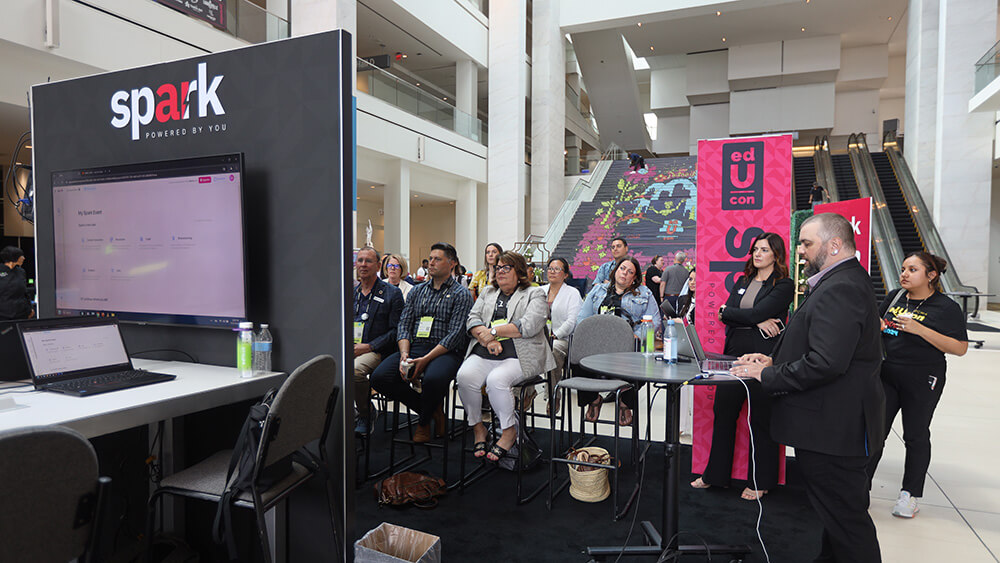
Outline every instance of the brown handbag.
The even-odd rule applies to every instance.
[[[424,473],[412,472],[402,472],[384,479],[375,484],[374,488],[379,505],[403,506],[411,503],[420,508],[430,509],[436,506],[438,502],[436,498],[447,494],[447,488],[444,480]]]

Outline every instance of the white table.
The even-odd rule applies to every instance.
[[[39,425],[62,425],[73,429],[90,438],[169,419],[216,407],[262,396],[269,388],[280,386],[286,377],[284,373],[274,372],[241,379],[236,368],[172,361],[161,361],[134,359],[133,363],[136,368],[177,376],[176,380],[84,397],[76,397],[50,392],[12,393],[1,396],[14,399],[19,408],[0,410],[0,430]]]
[[[0,431],[36,425],[60,425],[74,429],[89,439],[139,426],[150,425],[149,439],[152,443],[160,421],[166,421],[160,452],[161,464],[164,474],[170,475],[180,463],[171,420],[189,414],[262,396],[270,388],[280,386],[288,375],[283,372],[270,372],[243,379],[236,368],[184,362],[132,359],[136,368],[178,376],[175,380],[105,393],[87,397],[77,397],[51,392],[8,393],[0,396],[6,399],[13,398],[17,407],[0,409]],[[283,561],[286,522],[284,516],[273,509],[267,513],[272,550],[272,561]],[[163,505],[163,519],[166,529],[175,532],[183,528],[183,521],[173,501]],[[0,393],[11,387],[0,387]]]

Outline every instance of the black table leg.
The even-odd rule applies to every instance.
[[[663,495],[661,505],[661,527],[659,531],[648,521],[642,521],[641,526],[647,545],[635,546],[610,546],[588,547],[585,552],[596,560],[620,555],[659,557],[666,554],[664,561],[675,561],[685,555],[706,554],[705,544],[689,545],[680,545],[678,536],[679,524],[679,496],[680,474],[679,460],[680,444],[680,417],[679,398],[680,384],[668,384],[663,479]],[[711,553],[743,556],[751,552],[751,547],[745,545],[711,545],[707,546]]]

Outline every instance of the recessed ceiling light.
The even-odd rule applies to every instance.
[[[370,187],[371,189],[375,189],[376,187],[375,185],[371,185]]]
[[[413,194],[413,198],[417,198],[418,196],[418,194]]]
[[[444,97],[443,100],[447,101],[448,98],[446,97]]]
[[[722,37],[722,42],[726,42],[727,38],[726,40],[726,37]]]
[[[888,16],[887,20],[890,21],[892,21],[892,16]]]
[[[716,11],[716,14],[717,16],[721,16],[722,12],[720,11]]]
[[[643,26],[642,25],[642,22],[638,22],[637,25],[639,27]]]
[[[805,27],[801,27],[800,30],[801,32],[805,32],[806,30],[806,28]]]
[[[418,82],[417,81],[416,86],[420,86],[422,85]]]
[[[654,47],[652,46],[650,46],[650,50],[653,51],[654,51]]]

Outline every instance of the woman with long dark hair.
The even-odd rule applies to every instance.
[[[945,354],[964,355],[968,349],[965,315],[956,302],[940,292],[940,278],[947,268],[947,261],[923,251],[910,253],[903,262],[899,279],[901,288],[887,295],[880,308],[885,356],[881,369],[881,377],[886,396],[885,427],[888,436],[897,413],[901,411],[905,446],[905,460],[901,491],[892,511],[893,516],[911,519],[919,510],[916,499],[921,497],[931,454],[930,427],[932,416],[943,390],[947,365]],[[873,477],[881,456],[882,448],[874,448],[878,451],[872,457],[868,467],[869,480]]]
[[[751,353],[770,354],[786,320],[794,292],[794,283],[789,277],[786,247],[782,236],[766,231],[755,238],[742,276],[737,279],[726,303],[720,308],[719,318],[726,326],[725,354],[735,356]],[[747,396],[743,385],[725,384],[716,386],[712,440],[708,463],[702,475],[690,484],[695,488],[729,485],[732,471],[737,419]],[[747,486],[741,495],[744,500],[757,500],[778,483],[779,447],[770,437],[771,403],[758,381],[746,381],[750,394],[749,401],[750,423],[753,436],[753,452],[748,467]],[[755,479],[757,489],[752,488]]]

